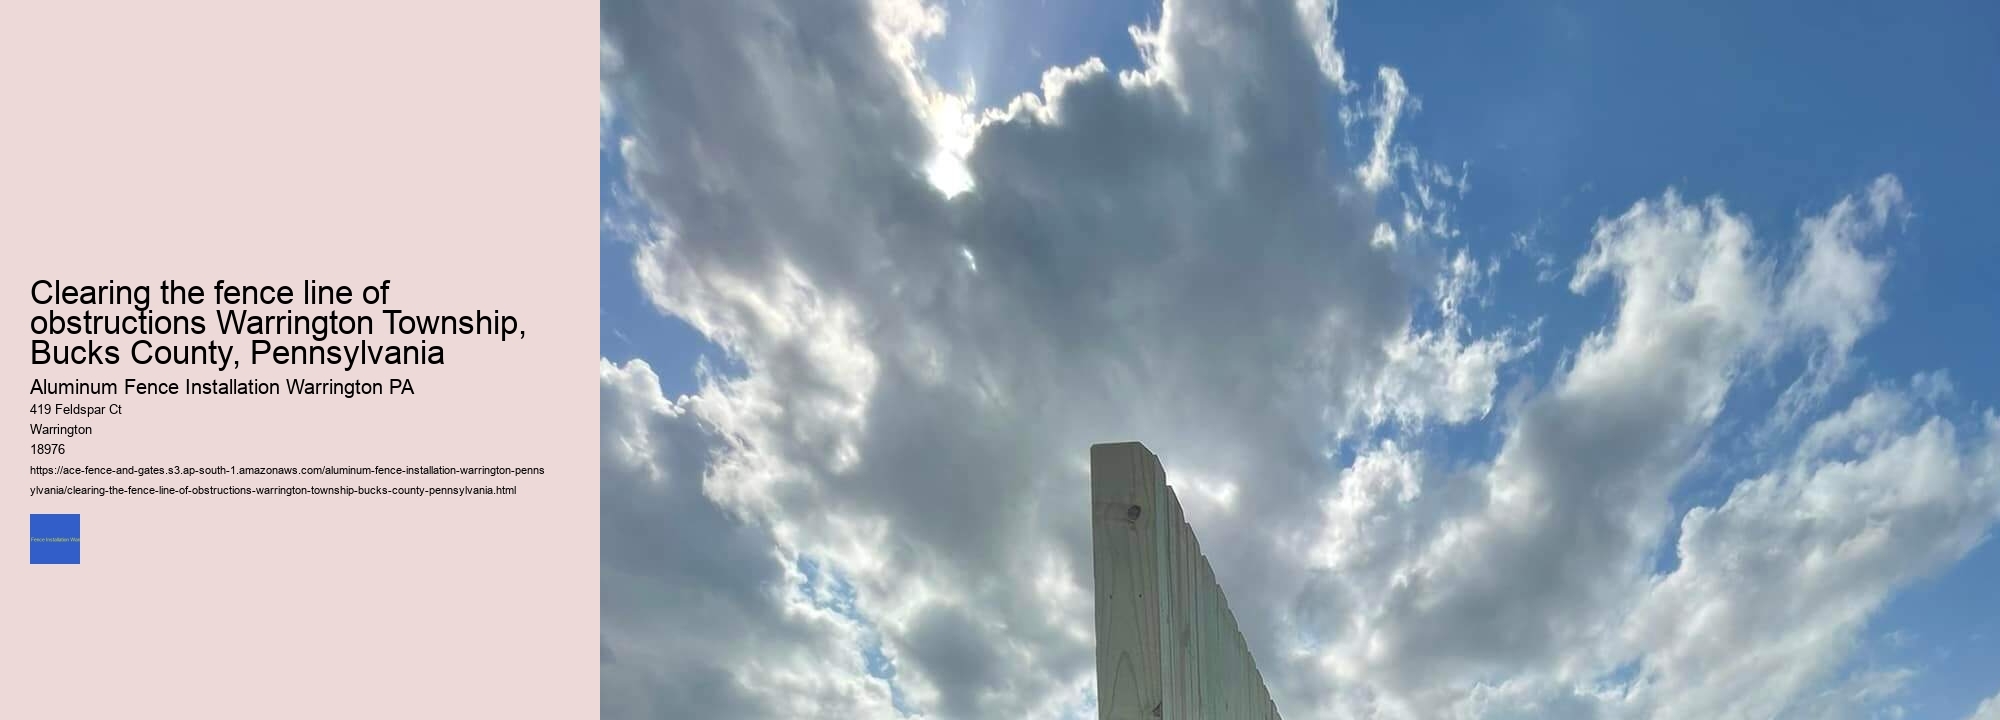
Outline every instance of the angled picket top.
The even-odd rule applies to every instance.
[[[1212,571],[1172,489],[1166,485],[1159,459],[1139,442],[1097,444],[1091,447],[1091,489],[1099,720],[1276,720],[1280,717]]]

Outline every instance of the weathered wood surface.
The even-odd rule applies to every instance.
[[[1278,720],[1278,713],[1205,556],[1156,457],[1140,443],[1097,444],[1091,448],[1093,563],[1097,643],[1099,720]]]

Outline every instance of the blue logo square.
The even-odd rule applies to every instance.
[[[30,514],[30,564],[80,564],[80,514]]]

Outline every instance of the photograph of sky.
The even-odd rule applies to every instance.
[[[1908,718],[2000,720],[2000,381],[1994,188],[2000,188],[2000,5],[1988,2],[1508,2],[821,0],[603,0],[601,7],[601,703],[605,718],[1096,718],[1088,463],[1092,443],[1139,440],[1159,455],[1285,718]]]

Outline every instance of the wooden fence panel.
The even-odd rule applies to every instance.
[[[1099,720],[1276,720],[1280,717],[1210,565],[1156,457],[1140,443],[1097,444],[1091,448],[1091,490]]]

